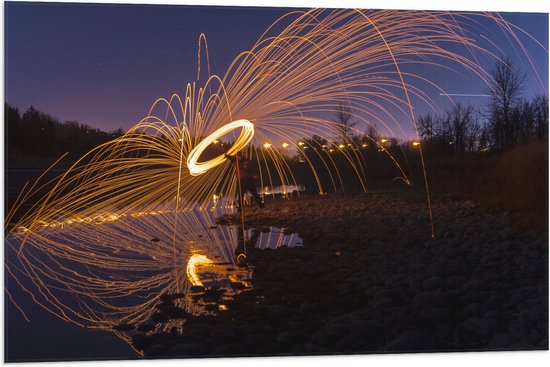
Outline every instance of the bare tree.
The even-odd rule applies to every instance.
[[[465,152],[470,144],[470,134],[472,130],[476,130],[474,127],[475,121],[473,117],[473,109],[470,105],[466,106],[458,103],[447,113],[447,128],[449,141],[453,143],[454,147],[457,152]]]
[[[533,107],[534,121],[534,130],[533,132],[534,136],[533,138],[537,140],[542,140],[548,138],[548,129],[549,117],[548,112],[549,108],[548,101],[548,96],[539,96],[534,99],[532,103]]]
[[[353,127],[356,125],[356,122],[351,122],[352,117],[353,115],[351,106],[347,103],[339,102],[338,108],[336,112],[336,121],[338,124],[339,132],[341,136],[344,141],[348,141],[352,132]]]
[[[496,64],[496,66],[492,73],[493,80],[490,91],[491,96],[490,113],[490,128],[494,147],[499,150],[507,149],[514,145],[518,139],[517,132],[517,119],[515,124],[514,122],[513,115],[519,101],[526,77],[514,67],[509,59],[505,58]]]
[[[428,113],[417,117],[418,129],[419,134],[424,140],[428,141],[432,141],[436,136],[436,128],[437,122],[435,117]]]
[[[447,110],[443,116],[426,114],[417,118],[419,128],[419,132],[424,141],[430,143],[433,147],[437,147],[443,151],[453,151],[462,153],[468,151],[473,151],[477,149],[478,141],[481,134],[481,127],[475,114],[474,108],[470,105],[464,105],[459,103]]]

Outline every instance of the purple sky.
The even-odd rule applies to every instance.
[[[221,76],[237,54],[250,48],[268,26],[290,9],[282,8],[211,7],[86,4],[24,3],[6,2],[5,57],[6,102],[23,111],[31,105],[62,120],[75,120],[109,131],[120,127],[127,129],[145,116],[150,106],[157,98],[169,96],[173,93],[183,93],[186,83],[196,80],[198,36],[201,32],[207,34],[212,72]],[[543,44],[548,45],[548,14],[503,13],[504,18],[523,28]],[[447,73],[434,73],[433,77],[451,93],[486,93],[482,84]],[[548,55],[531,41],[525,44],[539,67],[544,83],[548,84]],[[543,93],[529,77],[526,96]],[[464,98],[459,101],[477,104],[488,102],[482,98]],[[448,104],[444,97],[433,95],[435,101],[444,105]],[[514,51],[510,50],[511,57],[516,57]],[[528,64],[521,66],[527,72]]]

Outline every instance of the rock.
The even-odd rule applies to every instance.
[[[204,306],[205,310],[208,311],[214,312],[219,310],[219,306],[216,304],[208,304]]]
[[[186,296],[182,293],[178,293],[170,294],[164,293],[166,294],[162,294],[159,298],[162,302],[166,303],[170,303],[177,299],[185,297]]]
[[[231,282],[230,285],[231,288],[237,290],[243,290],[245,289],[245,285],[241,282]]]
[[[244,348],[241,344],[233,343],[229,343],[217,347],[214,351],[210,353],[210,355],[219,357],[230,356],[243,355],[247,353],[247,352]],[[251,352],[249,351],[248,351],[249,354]]]
[[[458,317],[457,313],[453,309],[447,308],[429,308],[427,309],[423,309],[418,312],[419,318],[424,321],[430,324],[444,322],[448,322],[456,320]]]
[[[121,331],[129,331],[134,329],[136,327],[132,324],[121,323],[113,327],[114,330]]]
[[[137,329],[138,331],[143,332],[147,332],[151,331],[155,329],[155,325],[145,324],[144,325],[140,325]]]
[[[468,278],[464,276],[453,276],[446,279],[446,287],[449,288],[459,289],[460,288],[466,283],[468,282]]]
[[[198,285],[194,285],[190,287],[190,291],[195,293],[199,292],[203,292],[205,289],[205,287],[203,286]]]
[[[518,335],[523,335],[524,323],[518,319],[515,320],[511,321],[508,325],[508,330],[509,334]]]
[[[160,310],[162,314],[166,315],[169,319],[180,319],[188,317],[190,315],[182,308],[171,305],[164,305],[163,307],[159,307]]]
[[[302,313],[307,314],[309,314],[315,311],[315,307],[312,303],[308,302],[303,302],[299,307],[299,309]]]
[[[203,294],[199,295],[200,298],[207,302],[217,302],[221,299],[222,295],[226,292],[222,289],[210,288],[211,289],[206,289]]]
[[[169,320],[169,318],[166,314],[158,312],[154,314],[153,314],[151,318],[153,322],[165,322]]]
[[[192,323],[188,325],[186,324],[183,331],[184,335],[186,335],[195,339],[207,339],[211,334],[215,333],[215,326],[207,324],[201,323]]]
[[[402,333],[388,344],[385,349],[388,351],[397,352],[406,352],[431,351],[432,349],[433,339],[429,336],[423,332],[419,331],[410,330]]]
[[[277,333],[276,342],[282,345],[288,345],[292,343],[296,338],[296,333],[294,332],[285,331],[278,334]]]
[[[474,336],[485,339],[489,337],[494,334],[497,326],[495,321],[491,319],[474,318],[470,318],[465,321],[462,325],[465,332],[469,335]]]
[[[156,344],[145,350],[145,353],[146,357],[157,357],[164,356],[168,353],[169,347],[165,345],[161,344]]]
[[[215,344],[220,342],[221,341],[225,342],[229,341],[233,341],[236,340],[237,336],[235,332],[231,329],[227,327],[222,326],[218,326],[212,334],[210,339],[213,343],[210,344]]]
[[[444,283],[443,278],[442,278],[438,276],[434,276],[425,280],[422,284],[423,288],[427,290],[437,290],[443,287]]]
[[[434,263],[428,266],[428,273],[429,273],[435,276],[439,276],[441,277],[445,276],[447,272],[446,265],[441,263]]]
[[[509,345],[510,341],[509,342],[508,334],[504,333],[502,333],[494,336],[493,337],[488,345],[489,348],[493,348],[498,350],[502,349],[506,349]]]
[[[536,305],[525,309],[520,311],[519,315],[520,319],[528,323],[533,323],[533,324],[541,322],[548,317],[547,311],[544,307],[540,305]]]
[[[135,334],[132,338],[132,342],[135,347],[139,350],[143,351],[151,347],[154,339],[150,336],[148,336],[141,334]]]
[[[487,310],[496,310],[501,309],[506,300],[505,298],[499,295],[493,295],[486,300],[484,304],[484,308]]]
[[[180,356],[185,357],[194,356],[198,356],[201,350],[202,349],[198,346],[194,344],[186,343],[180,343],[182,344],[177,344],[168,350],[167,354],[170,356]]]
[[[269,314],[273,316],[278,316],[282,314],[283,314],[284,310],[282,306],[278,305],[271,305],[273,306],[269,306],[268,311]]]
[[[321,348],[317,345],[310,343],[306,343],[304,344],[296,345],[292,350],[293,353],[300,354],[304,354],[302,353],[309,354],[318,354],[321,350]]]
[[[482,308],[480,304],[476,302],[468,304],[462,311],[461,314],[462,316],[467,318],[476,316],[480,316],[482,313]]]
[[[426,291],[415,295],[413,299],[413,307],[418,308],[431,308],[436,307],[442,305],[443,301],[441,292]]]
[[[505,320],[507,317],[507,313],[501,310],[488,310],[483,316],[483,318],[488,319],[493,319],[497,321],[500,320]]]

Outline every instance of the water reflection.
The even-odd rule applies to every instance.
[[[237,266],[236,257],[243,252],[243,243],[262,249],[275,249],[281,246],[300,246],[302,240],[295,234],[287,234],[281,229],[273,227],[242,230],[242,226],[221,226],[216,223],[216,218],[233,211],[228,205],[219,205],[210,210],[167,211],[150,215],[137,211],[140,215],[119,215],[116,220],[75,222],[68,226],[46,226],[37,231],[13,233],[6,237],[6,256],[9,272],[9,290],[17,303],[17,292],[28,292],[36,302],[61,319],[84,327],[112,330],[127,341],[129,330],[141,327],[151,332],[176,328],[181,331],[183,315],[194,315],[213,314],[226,310],[225,302],[241,292],[250,289],[253,270],[251,266]],[[154,315],[160,323],[155,325],[147,324]],[[162,309],[173,313],[167,317],[161,313]]]

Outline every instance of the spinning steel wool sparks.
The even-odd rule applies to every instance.
[[[231,131],[237,128],[242,128],[242,132],[234,143],[232,147],[225,153],[229,155],[234,155],[238,152],[246,148],[252,139],[254,134],[254,125],[247,120],[238,120],[223,126],[207,137],[203,140],[192,150],[187,159],[187,166],[191,175],[196,176],[206,172],[208,170],[225,162],[226,158],[222,155],[203,163],[199,163],[198,160],[200,156],[208,146]]]
[[[202,85],[200,67],[197,82],[187,85],[184,96],[174,95],[156,100],[147,115],[124,135],[90,151],[62,175],[51,181],[41,180],[25,188],[6,219],[8,253],[7,266],[9,275],[44,308],[65,321],[90,328],[111,329],[112,325],[122,322],[141,323],[150,316],[161,294],[185,291],[193,284],[201,284],[192,271],[195,265],[208,262],[214,253],[227,262],[235,262],[233,250],[239,239],[234,230],[211,231],[216,224],[203,210],[213,205],[216,214],[228,213],[237,191],[237,182],[231,165],[223,155],[242,152],[259,166],[261,187],[298,185],[285,152],[291,149],[300,153],[316,181],[318,193],[343,189],[346,180],[355,179],[362,190],[367,190],[366,161],[358,150],[371,144],[389,157],[401,181],[412,184],[408,172],[381,142],[356,128],[332,121],[342,103],[349,106],[351,115],[359,127],[381,127],[387,137],[416,128],[413,99],[437,110],[429,91],[445,92],[429,78],[429,73],[415,72],[417,66],[445,70],[467,73],[490,84],[491,77],[478,60],[482,57],[497,60],[498,49],[493,43],[484,49],[471,35],[481,27],[479,19],[491,21],[515,41],[523,32],[497,15],[489,14],[407,11],[317,10],[293,11],[275,22],[288,25],[276,36],[268,29],[251,49],[237,56],[223,77],[209,75]],[[343,177],[334,158],[339,153],[354,173],[354,178]],[[16,211],[27,202],[31,207],[15,224],[12,220]],[[424,170],[424,182],[431,221],[429,188]],[[191,255],[193,250],[209,248],[208,255]],[[329,142],[304,141],[315,134]],[[413,143],[419,152],[423,168],[422,144]],[[522,44],[517,43],[528,61],[533,63]],[[328,181],[319,179],[319,170],[327,173]],[[354,140],[352,136],[364,137],[369,142]]]

